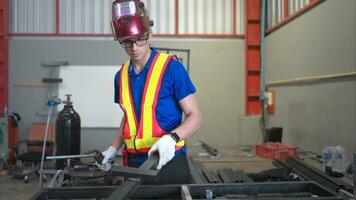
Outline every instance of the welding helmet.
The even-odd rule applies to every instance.
[[[112,29],[115,40],[123,41],[129,39],[139,38],[149,34],[151,22],[150,22],[145,9],[144,3],[139,0],[115,0],[112,5]]]

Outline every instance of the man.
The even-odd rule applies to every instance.
[[[115,102],[120,104],[124,114],[120,127],[112,144],[103,154],[105,157],[101,165],[108,166],[108,161],[114,157],[121,146],[125,144],[123,152],[124,158],[124,164],[130,167],[138,167],[153,153],[160,154],[157,169],[161,170],[158,176],[157,183],[162,184],[172,183],[181,184],[189,182],[189,171],[186,152],[185,140],[191,136],[200,128],[202,121],[202,115],[194,94],[196,90],[182,64],[170,55],[158,52],[150,47],[150,22],[143,4],[140,0],[116,0],[113,4],[113,17],[112,26],[115,39],[118,40],[130,58],[121,68],[115,77]],[[186,116],[182,123],[182,111]]]

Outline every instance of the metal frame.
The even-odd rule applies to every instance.
[[[144,180],[155,181],[157,175],[160,171],[152,169],[157,165],[159,158],[157,154],[153,154],[138,168],[134,168],[117,166],[113,166],[111,171],[108,172],[109,177],[113,175],[124,177],[127,179],[123,184],[118,187],[114,187],[114,191],[111,191],[109,198],[113,200],[120,199],[126,199],[130,197]],[[52,179],[50,184],[48,188],[52,188],[56,186],[61,186],[63,182],[63,178],[58,179],[58,175],[64,176],[64,174],[68,174],[68,170],[65,171],[61,170],[42,170],[41,173],[46,174],[56,174]],[[81,197],[87,198],[86,194],[88,196],[94,195],[91,190],[95,188],[85,187],[84,191],[72,196],[71,192],[64,194],[64,198],[83,198]],[[47,192],[44,188],[35,194],[31,199],[47,199]],[[61,158],[76,157],[82,157],[95,156],[95,154],[89,154],[87,155],[57,156],[48,157],[51,159]],[[57,189],[62,187],[56,187]],[[103,192],[107,195],[108,193]]]
[[[110,195],[109,199],[112,200],[123,199],[127,199],[132,195],[133,195],[136,190],[143,181],[144,180],[149,180],[153,182],[154,182],[159,171],[157,170],[152,170],[157,164],[159,159],[158,155],[154,154],[149,157],[139,168],[126,168],[128,167],[118,168],[116,167],[112,169],[112,175],[116,175],[121,176],[128,178],[130,178],[126,181]]]
[[[119,188],[118,188],[111,194],[110,195],[108,199],[110,200],[114,200],[127,199],[133,195],[139,186],[141,182],[141,179],[134,179],[136,180],[131,180],[125,181],[123,185],[119,186]]]
[[[294,158],[287,158],[286,162],[275,162],[273,163],[284,167],[293,166],[293,170],[299,174],[304,179],[314,180],[312,181],[299,181],[277,182],[214,183],[212,184],[204,183],[204,173],[209,172],[203,166],[197,166],[192,159],[188,160],[192,171],[193,181],[200,184],[174,185],[140,185],[142,181],[148,178],[155,178],[154,174],[158,175],[158,171],[152,170],[158,160],[158,156],[156,155],[147,160],[140,168],[130,169],[114,168],[113,175],[119,175],[127,177],[134,176],[137,178],[129,178],[120,186],[78,187],[52,187],[44,188],[39,191],[31,198],[32,200],[53,199],[64,199],[68,198],[73,199],[94,198],[98,199],[105,198],[118,200],[123,199],[139,199],[143,198],[148,199],[154,198],[175,199],[189,199],[214,197],[239,198],[268,199],[311,199],[315,200],[322,199],[349,199],[350,195],[346,189],[348,188],[340,182],[336,183],[328,179],[327,175],[322,172],[318,172],[303,162]],[[232,176],[228,169],[218,170],[218,175],[226,177],[221,180],[236,181],[236,177]],[[356,153],[353,158],[356,159]],[[329,184],[325,184],[328,180]],[[242,176],[238,179],[244,178]]]
[[[353,190],[351,185],[348,184],[338,179],[332,177],[326,174],[322,171],[304,162],[299,159],[291,157],[287,157],[285,161],[288,166],[292,167],[294,171],[295,171],[301,176],[308,180],[314,181],[327,188],[332,191],[337,192],[342,189],[343,190],[345,190],[349,192]]]
[[[184,199],[205,198],[208,190],[211,191],[214,197],[226,196],[234,198],[272,199],[304,199],[317,200],[321,199],[325,200],[330,199],[343,199],[334,192],[325,188],[315,182],[307,181],[305,182],[286,182],[252,183],[214,184],[200,184],[178,185],[156,185],[152,186],[144,185],[138,186],[134,195],[133,193],[127,185],[118,187],[126,194],[113,195],[118,193],[117,187],[112,186],[92,187],[74,187],[44,188],[36,193],[31,199],[33,200],[56,199],[64,199],[68,198],[73,199],[94,198],[98,199],[107,198],[119,200],[122,199],[138,199],[143,198],[148,199],[153,198]],[[130,182],[131,186],[136,183]]]

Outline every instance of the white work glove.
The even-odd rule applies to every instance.
[[[174,157],[175,153],[175,147],[176,143],[173,138],[169,135],[165,135],[162,137],[153,145],[148,153],[148,156],[151,156],[154,152],[158,151],[159,155],[159,161],[157,166],[157,170],[159,170],[165,165]]]
[[[108,149],[103,152],[102,153],[104,157],[104,158],[101,164],[104,165],[105,165],[110,161],[108,160],[113,160],[117,152],[117,149],[115,147],[111,146]]]
[[[95,160],[95,164],[100,170],[108,172],[106,171],[110,171],[111,167],[111,164],[110,163],[102,164],[98,164]]]
[[[114,159],[115,156],[117,152],[117,149],[115,147],[111,146],[108,149],[103,152],[102,153],[104,157],[102,161],[102,163],[99,163],[95,162],[96,166],[100,169],[104,171],[109,171],[111,169],[111,165],[109,161]]]

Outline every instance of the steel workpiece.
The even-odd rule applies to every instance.
[[[336,200],[343,198],[338,197],[336,193],[323,187],[316,183],[311,181],[297,181],[293,182],[274,182],[252,183],[230,183],[208,184],[169,185],[139,185],[134,193],[127,191],[131,188],[122,188],[123,190],[128,192],[125,195],[117,196],[116,200],[125,199],[161,199],[182,199],[182,188],[186,188],[183,194],[187,195],[188,191],[192,198],[205,198],[206,190],[212,191],[214,197],[228,196],[230,198],[276,199],[283,200],[295,199],[298,200],[327,200],[331,199]],[[44,188],[37,193],[31,198],[32,200],[53,199],[63,199],[68,198],[73,199],[98,198],[96,199],[107,198],[117,191],[118,187],[112,186],[99,186],[95,187],[92,186],[88,187],[72,187]]]

